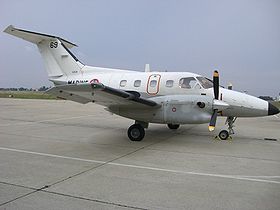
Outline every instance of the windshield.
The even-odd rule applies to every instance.
[[[197,77],[197,78],[201,84],[203,88],[208,89],[208,88],[212,88],[213,87],[213,83],[210,79],[203,77]]]
[[[193,77],[189,77],[185,78],[181,78],[179,82],[179,86],[180,88],[193,89],[199,89],[201,88],[197,80]]]

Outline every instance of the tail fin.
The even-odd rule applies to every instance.
[[[77,45],[74,44],[66,40],[56,36],[44,34],[18,29],[10,25],[3,31],[5,32],[33,43],[37,45],[44,61],[45,66],[48,74],[49,79],[60,77],[65,75],[66,76],[81,74],[81,70],[84,65],[73,55],[69,49]]]

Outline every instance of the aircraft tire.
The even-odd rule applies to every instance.
[[[167,124],[168,128],[172,130],[176,130],[181,126],[178,124]]]
[[[130,126],[127,132],[128,136],[131,141],[140,141],[144,138],[145,134],[145,131],[143,127],[139,124],[135,124],[131,126]]]
[[[229,136],[229,132],[226,130],[222,130],[219,134],[219,138],[222,140],[227,140]]]

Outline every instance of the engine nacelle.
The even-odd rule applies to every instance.
[[[213,102],[213,98],[207,96],[201,95],[174,95],[162,97],[164,100],[162,104],[163,106],[163,119],[164,123],[179,124],[195,124],[208,123],[210,120],[213,110],[212,111]],[[155,99],[156,102],[159,99]]]

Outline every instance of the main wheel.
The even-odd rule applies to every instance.
[[[127,132],[128,136],[131,141],[140,141],[144,138],[145,134],[145,131],[143,127],[139,124],[135,124],[131,126],[130,126]]]
[[[168,128],[172,130],[175,130],[179,128],[181,126],[178,124],[167,124]]]
[[[229,136],[229,132],[226,130],[222,130],[219,134],[219,138],[222,140],[227,140]]]

